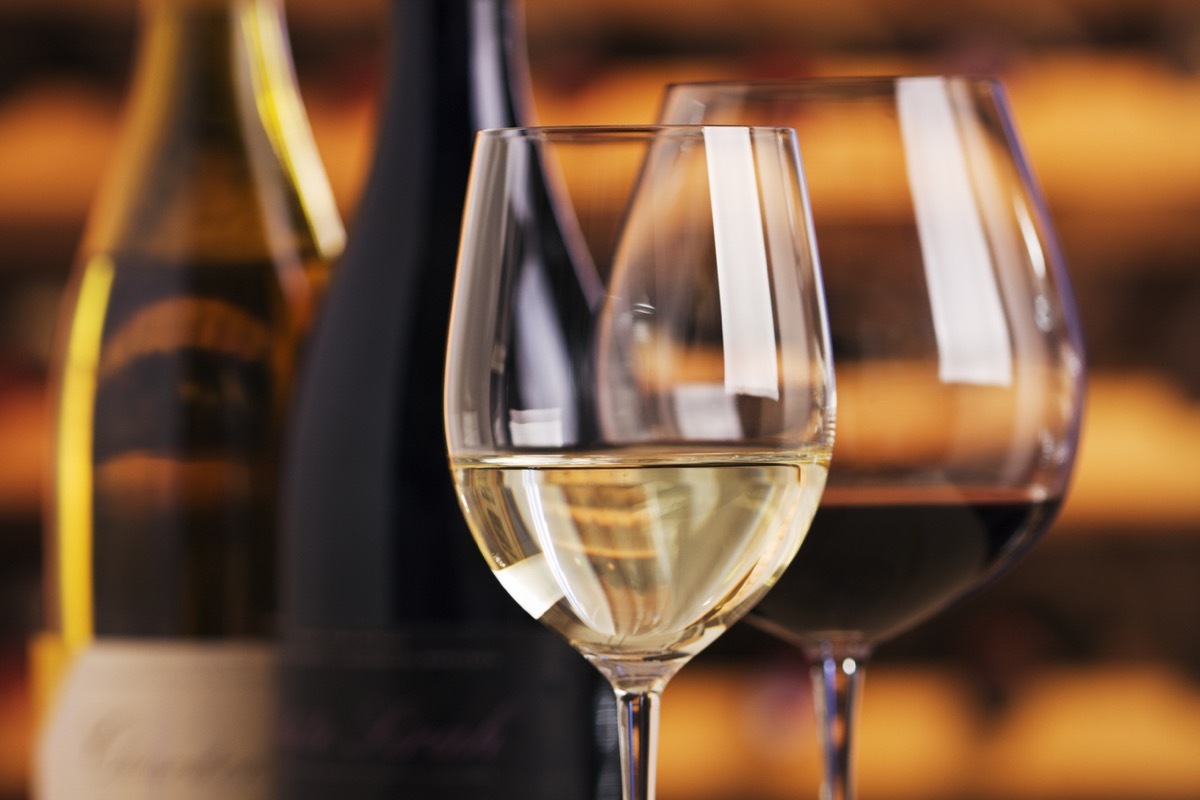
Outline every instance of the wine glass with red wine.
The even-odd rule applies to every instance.
[[[478,135],[468,191],[450,328],[445,391],[446,430],[454,482],[476,543],[499,582],[529,614],[560,634],[607,678],[616,692],[624,800],[653,800],[658,697],[674,674],[752,607],[793,557],[808,528],[825,482],[833,425],[834,391],[825,316],[794,132],[785,128],[667,126],[634,128],[547,128],[486,131]]]
[[[1049,219],[1020,146],[1001,85],[990,79],[902,77],[693,84],[668,87],[661,119],[673,123],[788,125],[798,132],[826,290],[839,397],[837,442],[823,502],[799,555],[749,619],[802,649],[811,663],[823,749],[822,799],[852,799],[852,725],[865,662],[874,648],[984,585],[1024,555],[1051,523],[1063,500],[1076,452],[1083,394],[1084,361],[1075,307]]]

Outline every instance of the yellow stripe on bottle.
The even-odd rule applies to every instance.
[[[89,641],[93,634],[92,538],[94,413],[97,375],[104,323],[114,276],[114,264],[107,256],[97,256],[89,261],[84,272],[70,329],[62,378],[55,465],[55,500],[58,544],[57,561],[61,634],[64,645],[71,651]]]

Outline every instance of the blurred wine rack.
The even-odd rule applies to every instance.
[[[1091,376],[1080,466],[1062,520],[1029,559],[987,591],[881,650],[868,676],[863,718],[861,786],[863,800],[1034,798],[1065,800],[1171,800],[1200,796],[1200,469],[1200,3],[1189,0],[621,0],[525,0],[537,117],[551,123],[652,121],[665,82],[693,79],[839,74],[989,72],[1004,78],[1025,144],[1059,230],[1083,316]],[[135,0],[3,0],[0,20],[0,800],[25,797],[30,724],[24,642],[39,620],[40,509],[48,420],[42,400],[46,356],[58,297],[115,134],[134,38]],[[666,800],[762,800],[816,795],[815,741],[803,665],[789,651],[750,631],[736,631],[674,681],[665,703],[660,795]],[[350,221],[369,159],[381,71],[384,0],[287,0],[297,67],[309,114],[340,205]]]

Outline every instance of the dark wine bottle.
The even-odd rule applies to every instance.
[[[281,800],[417,797],[570,800],[620,795],[613,763],[615,708],[599,674],[561,639],[530,619],[501,589],[472,541],[453,491],[443,431],[442,396],[446,336],[460,226],[474,133],[481,128],[510,126],[524,119],[527,79],[519,20],[506,0],[393,0],[386,90],[373,164],[347,247],[318,324],[291,429],[284,507],[285,532],[279,755]],[[543,247],[554,247],[554,231],[547,231]]]
[[[345,235],[299,99],[280,0],[147,0],[144,8],[134,80],[115,159],[101,188],[64,299],[51,379],[54,420],[53,487],[47,512],[47,629],[34,645],[34,668],[42,715],[34,779],[41,800],[132,797],[262,799],[271,795],[277,503],[281,441],[299,350]]]

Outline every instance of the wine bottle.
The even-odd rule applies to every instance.
[[[581,800],[620,793],[613,768],[615,709],[604,681],[566,643],[528,618],[491,576],[466,527],[451,481],[442,422],[444,356],[459,231],[475,130],[522,121],[528,88],[519,16],[505,0],[394,0],[390,7],[389,61],[374,159],[349,240],[312,342],[290,435],[284,498],[285,535],[280,720],[281,799],[410,797]],[[545,231],[543,247],[566,247],[555,231]]]
[[[65,295],[49,387],[54,410],[53,482],[47,516],[47,630],[34,643],[35,679],[42,715],[33,780],[39,798],[269,798],[272,786],[279,463],[298,354],[345,234],[299,98],[280,0],[149,0],[143,4],[133,81],[117,151],[97,199]]]

